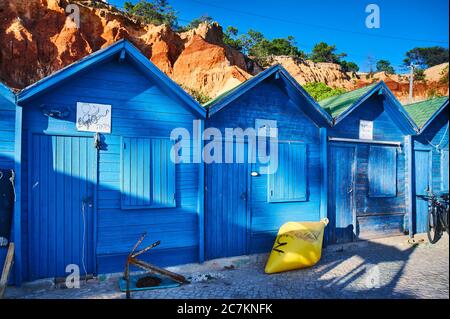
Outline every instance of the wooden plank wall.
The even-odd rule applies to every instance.
[[[407,195],[405,190],[406,166],[406,152],[405,145],[401,148],[397,148],[397,196],[393,197],[385,197],[380,198],[368,196],[368,166],[369,144],[355,143],[357,148],[356,157],[356,183],[355,206],[356,204],[357,235],[361,239],[400,234],[406,229],[405,220]],[[368,100],[335,126],[329,130],[329,136],[335,137],[355,139],[359,139],[359,120],[374,121],[374,140],[383,141],[392,141],[404,143],[405,139],[405,134],[394,122],[390,115],[385,109],[385,101],[382,95],[372,95]]]
[[[441,191],[442,182],[441,161],[441,153],[435,146],[440,146],[439,148],[444,151],[448,151],[449,147],[449,138],[448,123],[449,119],[448,112],[448,106],[427,128],[421,135],[415,138],[415,149],[428,149],[432,151],[432,190],[437,191]]]
[[[14,169],[14,154],[15,142],[14,138],[15,132],[15,105],[0,95],[0,169]],[[7,253],[7,247],[0,247],[0,267],[2,267],[4,261]]]
[[[14,169],[14,149],[15,117],[15,105],[10,102],[0,95],[0,168],[5,169]]]

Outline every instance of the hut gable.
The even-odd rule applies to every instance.
[[[422,132],[429,125],[430,125],[434,118],[439,115],[448,104],[449,97],[443,97],[439,97],[419,102],[406,105],[405,106],[406,111],[408,112],[410,116],[415,122]]]
[[[287,99],[289,99],[305,114],[314,122],[319,126],[326,126],[331,124],[331,118],[315,101],[289,74],[281,65],[274,65],[251,79],[224,93],[203,106],[208,109],[208,116],[211,117],[226,107],[234,101],[241,98],[245,98],[248,92],[252,90],[262,83],[270,82],[281,90],[285,94]],[[262,98],[271,99],[270,94],[264,94]],[[274,92],[280,90],[270,90],[267,92]],[[263,103],[264,108],[269,105]],[[253,104],[258,106],[258,103]]]
[[[333,118],[333,127],[329,132],[343,137],[355,139],[359,138],[360,121],[363,120],[373,122],[373,139],[397,139],[401,136],[414,134],[418,129],[414,122],[408,114],[383,82],[381,82],[363,88],[345,93],[338,96],[329,98],[320,102],[320,104]]]

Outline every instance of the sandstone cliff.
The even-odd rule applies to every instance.
[[[175,32],[166,26],[143,25],[110,6],[95,4],[91,1],[45,0],[0,0],[0,80],[12,88],[20,89],[82,58],[123,38],[130,40],[154,63],[164,72],[190,92],[202,93],[212,98],[257,74],[263,70],[257,64],[240,52],[225,45],[222,40],[222,29],[217,23],[200,25],[197,29],[179,33]],[[397,96],[403,101],[407,97],[409,85],[405,76],[389,76],[379,73],[368,79],[365,74],[352,75],[343,71],[339,65],[328,63],[314,63],[310,61],[280,56],[272,59],[273,64],[280,63],[302,84],[310,82],[323,82],[332,87],[339,87],[349,90],[366,85],[375,80],[384,80]],[[439,82],[446,64],[426,70],[427,82],[415,83],[415,98],[419,100],[436,93],[448,95],[448,85]],[[80,28],[75,28],[72,21],[65,12],[66,5],[76,2],[80,9]]]

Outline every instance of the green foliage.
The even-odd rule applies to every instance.
[[[351,72],[355,73],[359,71],[359,66],[355,63],[353,62],[341,61],[340,64],[342,68],[345,72]]]
[[[224,33],[223,38],[223,42],[227,45],[239,51],[243,49],[241,40],[238,37],[238,33],[239,33],[237,28],[230,26],[229,26]]]
[[[213,20],[213,18],[208,15],[203,15],[199,17],[194,19],[187,25],[183,27],[181,27],[176,31],[181,32],[186,31],[197,28],[200,24],[205,23],[206,23],[210,24]]]
[[[450,49],[438,46],[432,47],[417,47],[410,50],[405,53],[406,57],[403,61],[405,65],[409,65],[412,63],[416,65],[421,68],[425,68],[444,63],[449,61],[449,50]]]
[[[125,12],[131,15],[135,16],[144,23],[157,25],[166,24],[176,29],[178,25],[178,21],[176,13],[173,9],[169,4],[167,0],[154,0],[150,1],[146,0],[140,0],[136,4],[126,1],[124,5]]]
[[[334,45],[328,45],[328,44],[324,42],[320,42],[314,46],[312,52],[310,56],[310,59],[314,62],[321,62],[338,63],[338,65],[341,61],[341,58],[347,56],[346,53],[342,53],[338,54],[336,52],[336,46]]]
[[[449,67],[448,65],[440,72],[441,77],[439,81],[439,83],[448,85],[449,83]]]
[[[392,65],[391,65],[390,61],[386,60],[379,60],[376,64],[376,68],[378,72],[384,72],[387,74],[395,74],[395,71]]]
[[[288,55],[289,56],[305,58],[306,57],[305,53],[298,48],[294,37],[290,36],[286,38],[278,38],[271,40],[267,39],[262,33],[251,29],[245,34],[240,35],[237,28],[230,26],[224,33],[224,43],[238,50],[239,50],[255,59],[260,65],[265,66],[268,64],[270,56]]]
[[[414,71],[414,81],[425,81],[425,77],[426,77],[423,69],[417,68],[415,68]]]
[[[432,88],[427,91],[427,98],[434,98],[441,97],[443,96],[436,88]]]
[[[334,89],[326,85],[325,83],[321,82],[311,82],[304,85],[303,84],[303,88],[317,101],[320,101],[333,96],[338,95],[347,92],[343,89],[339,88]]]
[[[314,46],[312,52],[308,58],[314,62],[324,62],[340,64],[342,68],[345,72],[351,72],[355,73],[359,71],[359,67],[356,63],[343,60],[341,59],[348,55],[345,53],[336,53],[337,50],[335,45],[330,45],[324,42],[320,42]]]
[[[184,86],[182,86],[184,90],[190,94],[196,101],[203,105],[204,104],[210,101],[212,98],[203,92],[202,91],[191,88]]]

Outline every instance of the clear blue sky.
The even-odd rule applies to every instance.
[[[300,49],[310,53],[313,45],[321,41],[336,45],[339,52],[344,52],[348,54],[347,60],[356,62],[364,72],[368,70],[368,55],[372,56],[374,60],[388,59],[399,72],[405,52],[414,47],[421,46],[432,46],[436,45],[448,47],[449,29],[449,0],[328,0],[280,0],[276,1],[262,0],[168,0],[178,13],[182,25],[195,18],[205,14],[211,16],[225,28],[231,25],[237,27],[242,34],[252,28],[259,31],[269,38],[294,36]],[[372,3],[380,7],[381,25],[379,29],[368,29],[365,25],[365,21],[368,14],[365,10],[366,6]],[[123,6],[124,0],[109,0],[110,3]]]

